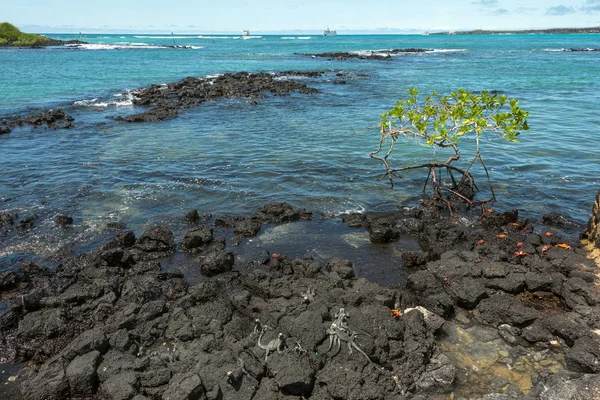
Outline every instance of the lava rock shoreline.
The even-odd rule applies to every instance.
[[[133,104],[137,106],[148,107],[147,111],[125,116],[118,116],[113,119],[119,122],[156,122],[177,117],[179,110],[197,106],[206,102],[226,98],[243,98],[250,99],[251,104],[258,104],[258,100],[268,94],[275,96],[286,96],[295,92],[301,94],[312,94],[319,93],[318,89],[310,87],[296,78],[312,79],[321,77],[329,72],[321,71],[283,71],[267,73],[269,72],[252,73],[246,72],[228,73],[213,77],[205,78],[187,77],[177,82],[162,85],[154,84],[149,87],[138,89],[134,92]],[[36,127],[45,126],[50,129],[70,129],[74,127],[74,118],[60,109],[51,109],[37,114],[20,116],[16,115],[0,119],[0,135],[10,133],[15,127],[28,126]],[[350,75],[342,72],[336,72],[333,84],[344,84]]]
[[[437,348],[436,339],[445,334],[446,324],[459,312],[466,312],[476,321],[497,328],[508,343],[563,352],[571,376],[541,375],[529,394],[516,397],[493,392],[483,398],[515,398],[568,399],[567,394],[579,388],[592,394],[600,392],[600,340],[596,332],[600,327],[600,300],[596,265],[586,257],[586,251],[578,244],[565,245],[558,234],[537,233],[516,211],[484,213],[480,226],[464,228],[437,207],[427,206],[385,215],[348,214],[343,221],[349,226],[367,230],[373,243],[393,242],[402,233],[415,236],[422,250],[405,252],[401,256],[410,276],[405,284],[387,288],[357,277],[351,260],[288,259],[284,254],[267,253],[244,265],[236,265],[224,239],[214,238],[214,226],[231,228],[238,237],[252,237],[264,223],[289,223],[312,216],[285,203],[269,204],[250,217],[228,216],[216,218],[212,226],[204,223],[196,211],[186,215],[190,230],[178,244],[167,226],[152,227],[138,237],[125,229],[97,250],[68,258],[53,271],[26,261],[19,270],[0,273],[0,295],[11,307],[0,316],[0,352],[4,362],[29,362],[35,365],[22,375],[21,393],[24,399],[283,399],[292,396],[317,399],[439,399],[449,397],[460,378],[453,363]],[[190,285],[180,272],[162,270],[160,262],[178,250],[190,254],[190,266],[203,274],[199,282]]]
[[[123,117],[119,116],[115,118],[116,121],[129,122],[155,122],[176,117],[179,109],[197,106],[207,101],[230,97],[249,98],[255,102],[266,93],[277,96],[282,96],[297,92],[301,94],[310,94],[319,93],[317,89],[309,87],[304,83],[285,78],[290,75],[308,78],[321,77],[325,72],[284,71],[286,72],[268,73],[264,72],[258,73],[239,72],[234,74],[228,73],[210,78],[203,78],[187,77],[177,82],[164,85],[155,85],[135,91],[134,105],[150,107],[148,111]]]

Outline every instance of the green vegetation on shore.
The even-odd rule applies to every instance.
[[[0,23],[0,46],[16,46],[20,47],[41,46],[46,46],[51,44],[53,40],[37,34],[30,34],[21,32],[17,27],[7,22]]]
[[[434,35],[457,34],[458,35],[487,34],[581,34],[600,33],[600,27],[590,27],[586,28],[561,28],[539,29],[517,30],[477,30],[467,31],[445,32],[441,32],[431,33]]]

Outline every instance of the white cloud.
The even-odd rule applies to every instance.
[[[486,7],[493,7],[497,6],[498,2],[498,0],[481,0],[471,3],[474,4]]]
[[[492,14],[495,15],[505,15],[510,13],[510,11],[506,9],[501,8],[497,8],[499,9],[494,10]]]
[[[570,14],[575,13],[576,10],[572,7],[568,7],[563,5],[558,5],[560,6],[556,6],[548,8],[546,12],[546,15],[553,16],[562,16]]]
[[[583,6],[581,8],[582,11],[588,13],[596,13],[600,12],[600,0],[587,0]]]

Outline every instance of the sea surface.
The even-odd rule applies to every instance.
[[[75,117],[75,129],[63,130],[23,127],[0,137],[0,211],[39,216],[32,231],[0,235],[0,272],[30,256],[52,257],[92,246],[111,233],[106,224],[118,222],[139,233],[152,224],[166,223],[178,232],[184,229],[181,216],[194,207],[201,213],[249,215],[266,203],[285,201],[331,219],[350,211],[388,211],[417,204],[426,172],[414,171],[392,189],[386,181],[377,181],[384,169],[368,154],[377,148],[379,133],[373,129],[382,114],[414,86],[423,92],[447,93],[460,87],[472,91],[495,90],[520,99],[520,105],[530,112],[531,131],[523,134],[517,144],[486,138],[481,151],[489,168],[498,200],[493,209],[517,208],[534,220],[551,211],[565,212],[579,224],[585,224],[600,183],[599,124],[600,84],[600,52],[563,50],[600,48],[600,35],[461,35],[279,36],[155,35],[102,35],[48,35],[57,39],[81,39],[91,44],[78,47],[34,49],[0,49],[0,118],[15,114],[30,114],[58,107]],[[318,94],[260,98],[257,106],[247,99],[224,99],[181,111],[179,117],[158,123],[127,124],[115,122],[112,117],[144,111],[132,104],[132,90],[152,84],[171,83],[187,76],[203,77],[237,71],[290,71],[330,71],[323,78],[304,81],[322,92]],[[350,60],[343,61],[302,56],[294,53],[382,50],[398,48],[428,48],[435,52],[394,54],[392,61]],[[397,146],[394,165],[409,165],[444,156],[414,142]],[[64,231],[54,225],[56,214],[72,215],[76,224]],[[489,195],[481,170],[477,171],[483,198]],[[339,71],[348,76],[343,84],[333,84]],[[172,44],[189,48],[166,48]]]

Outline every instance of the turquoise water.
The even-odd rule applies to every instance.
[[[363,130],[378,123],[378,116],[414,86],[425,92],[434,90],[443,93],[461,87],[471,90],[499,90],[521,100],[521,106],[530,111],[531,132],[522,135],[519,145],[486,140],[482,151],[492,174],[500,208],[518,208],[536,218],[550,211],[564,211],[583,224],[586,220],[600,182],[600,159],[596,138],[599,126],[596,107],[600,102],[600,52],[563,52],[563,48],[599,48],[599,35],[349,36],[254,36],[245,41],[239,36],[85,35],[81,39],[91,44],[82,48],[0,49],[0,117],[60,107],[76,118],[76,129],[55,131],[22,127],[1,138],[0,212],[39,215],[36,227],[29,233],[0,237],[0,257],[13,258],[29,253],[49,255],[74,243],[87,244],[103,233],[108,222],[121,222],[139,232],[152,223],[164,222],[176,227],[184,213],[195,207],[202,213],[250,213],[269,201],[282,201],[334,216],[350,210],[389,211],[400,205],[413,205],[425,177],[417,172],[391,190],[386,183],[376,181],[383,170],[368,154],[377,147],[378,132]],[[143,111],[131,105],[129,90],[153,84],[176,81],[186,76],[201,77],[225,72],[321,70],[351,73],[346,85],[332,85],[333,74],[307,83],[322,90],[321,94],[263,98],[257,106],[244,99],[228,99],[181,112],[178,118],[158,123],[122,124],[107,118]],[[429,48],[436,52],[394,56],[394,61],[332,61],[293,54],[385,49],[410,47]],[[408,146],[398,150],[397,162],[419,163],[432,157],[431,149]],[[64,232],[53,226],[53,217],[60,212],[75,217],[75,228]],[[192,49],[164,48],[174,42]],[[50,35],[59,39],[79,38],[74,35]]]

